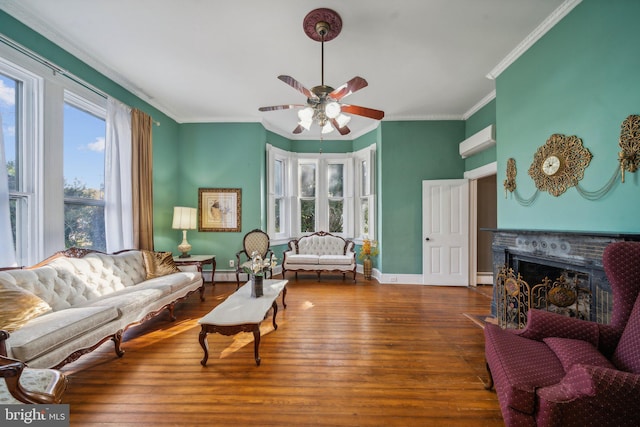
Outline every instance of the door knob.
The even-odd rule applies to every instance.
[[[430,238],[428,237],[425,238],[426,241],[430,241]]]

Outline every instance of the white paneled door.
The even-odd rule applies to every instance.
[[[442,285],[469,286],[469,184],[467,179],[457,179],[455,180],[439,180],[423,181],[423,229],[422,233],[423,245],[423,283],[427,285]]]

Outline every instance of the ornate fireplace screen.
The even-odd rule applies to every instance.
[[[496,285],[497,320],[500,326],[504,328],[523,329],[526,325],[527,313],[530,308],[534,308],[553,312],[567,316],[590,320],[591,290],[580,285],[589,278],[583,273],[563,270],[558,277],[553,280],[546,277],[540,283],[530,287],[520,274],[515,275],[513,269],[502,266],[497,276]]]

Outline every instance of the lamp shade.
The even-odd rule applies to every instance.
[[[197,228],[197,209],[193,208],[185,207],[174,207],[172,228],[185,230]]]

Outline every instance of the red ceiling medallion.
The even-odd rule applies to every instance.
[[[306,35],[314,41],[322,42],[322,37],[321,32],[318,28],[319,26],[325,30],[324,39],[325,42],[332,40],[339,35],[342,27],[342,21],[337,12],[327,8],[320,8],[312,11],[307,14],[303,21],[303,28]]]

